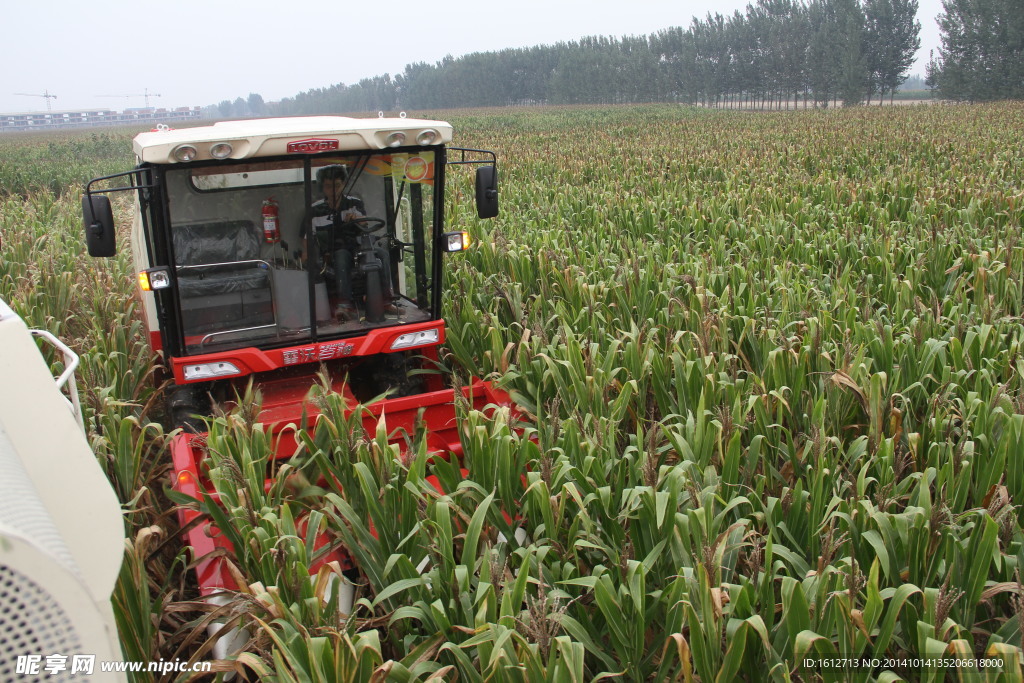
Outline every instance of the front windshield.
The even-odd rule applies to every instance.
[[[271,347],[363,334],[374,328],[430,320],[430,269],[434,211],[434,153],[426,152],[335,156],[172,169],[166,175],[172,253],[186,354],[197,354],[248,346]]]

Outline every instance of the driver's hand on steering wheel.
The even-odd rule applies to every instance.
[[[369,234],[386,226],[386,220],[371,216],[358,216],[360,217],[348,219],[343,225],[347,228],[353,229],[354,231]]]

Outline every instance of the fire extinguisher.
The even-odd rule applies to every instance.
[[[265,243],[272,244],[280,242],[279,218],[278,211],[278,205],[273,198],[269,198],[263,201],[262,212],[264,239]]]

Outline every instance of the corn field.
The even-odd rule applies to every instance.
[[[1022,679],[1024,520],[1024,242],[1024,104],[759,113],[697,110],[672,106],[487,110],[423,114],[452,121],[457,144],[497,151],[503,214],[489,223],[475,219],[469,173],[449,187],[448,227],[469,226],[475,248],[447,258],[445,362],[457,384],[479,375],[509,390],[525,418],[459,406],[465,462],[428,461],[424,434],[409,434],[404,452],[389,444],[385,425],[368,434],[340,397],[316,386],[309,397],[322,411],[314,432],[297,426],[298,453],[276,469],[277,485],[263,490],[273,443],[254,418],[261,396],[251,389],[235,410],[211,417],[207,442],[222,505],[199,502],[238,549],[232,565],[242,591],[222,606],[199,599],[173,510],[186,502],[171,493],[157,367],[139,318],[126,234],[116,260],[85,257],[79,205],[82,179],[130,167],[130,135],[0,138],[0,295],[31,324],[63,337],[84,356],[80,379],[90,439],[125,508],[126,553],[114,600],[126,660],[210,659],[206,626],[215,620],[250,633],[248,652],[215,668],[266,681],[730,681],[1000,681]],[[362,571],[352,615],[341,614],[327,565],[311,579],[308,568],[329,550],[314,542],[322,532],[350,550]],[[878,658],[878,667],[834,669],[804,664],[824,658]],[[55,159],[77,155],[71,173]],[[965,661],[950,668],[924,659]],[[127,202],[116,217],[128,227]]]

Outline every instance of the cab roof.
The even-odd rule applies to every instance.
[[[361,119],[337,116],[317,116],[258,119],[219,122],[209,126],[180,129],[155,130],[137,135],[133,142],[134,151],[140,162],[159,164],[180,163],[172,154],[181,145],[191,145],[197,150],[193,160],[213,159],[209,149],[219,143],[226,143],[232,147],[227,159],[245,159],[268,156],[325,151],[345,151],[389,148],[389,135],[397,132],[405,134],[405,145],[417,145],[417,136],[427,130],[437,131],[436,139],[430,144],[446,144],[452,141],[452,127],[448,122],[407,118],[369,118]]]

